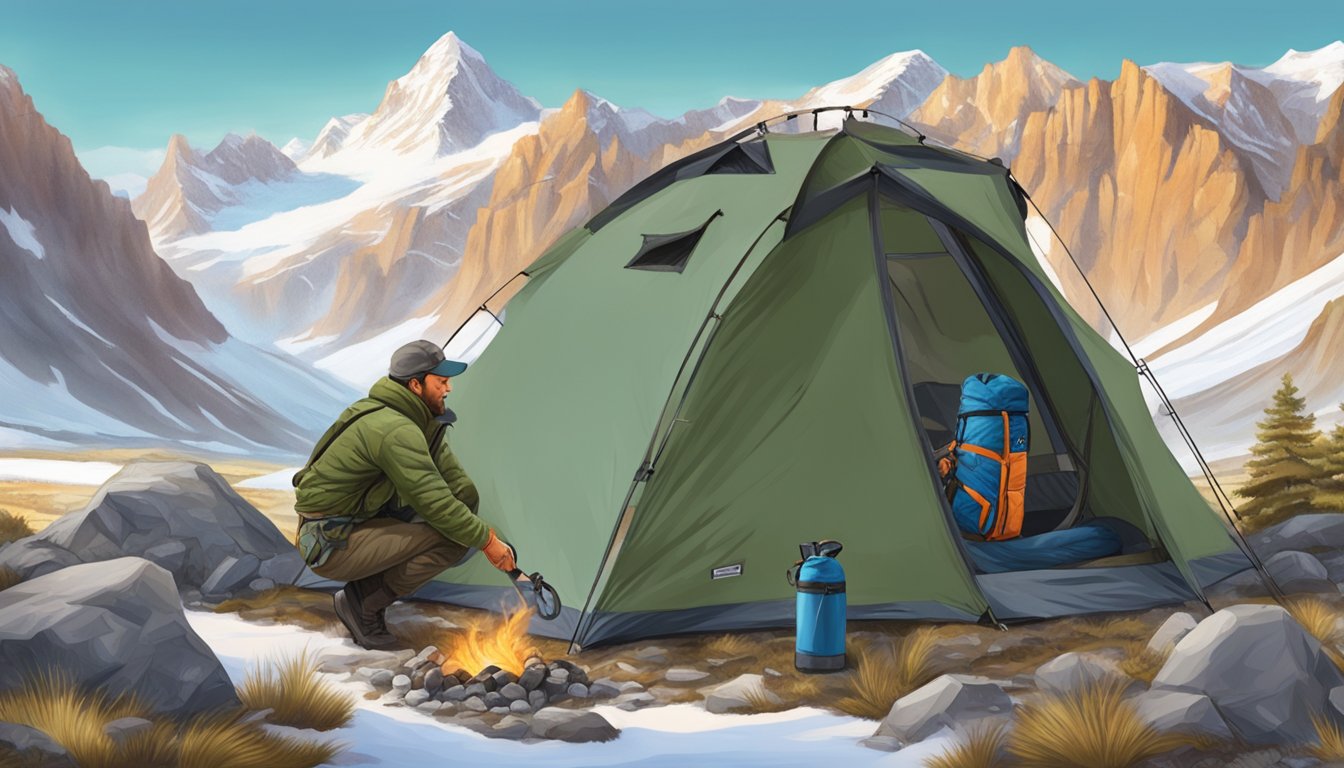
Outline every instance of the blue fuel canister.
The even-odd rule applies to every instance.
[[[846,606],[846,587],[844,569],[836,558],[841,548],[840,543],[827,541],[800,545],[805,558],[789,571],[796,590],[796,638],[795,667],[802,671],[831,671],[843,669],[845,664]]]

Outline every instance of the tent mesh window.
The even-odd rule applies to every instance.
[[[756,141],[735,146],[712,164],[704,173],[709,174],[766,174],[775,173],[766,142]]]
[[[641,248],[632,260],[624,268],[652,271],[661,271],[682,273],[701,238],[709,226],[723,212],[717,211],[703,224],[694,230],[669,234],[644,234]]]

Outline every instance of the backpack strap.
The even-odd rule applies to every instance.
[[[333,424],[319,442],[306,464],[292,478],[292,486],[297,487],[300,483],[302,478],[330,446],[344,431],[361,418],[386,407],[386,405],[379,403],[373,407],[355,412],[347,419]]]

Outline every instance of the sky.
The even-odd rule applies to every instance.
[[[681,0],[675,4],[633,0],[577,2],[550,0],[445,1],[245,0],[240,2],[0,0],[0,63],[12,68],[47,120],[69,136],[93,175],[152,174],[172,133],[183,133],[194,146],[211,147],[227,132],[256,132],[280,145],[296,136],[311,141],[331,116],[374,110],[388,82],[406,73],[425,49],[450,30],[482,54],[496,72],[547,107],[559,106],[579,87],[624,107],[640,107],[669,118],[725,97],[794,99],[813,86],[851,75],[893,52],[920,48],[955,75],[971,76],[1022,44],[1078,77],[1115,78],[1125,57],[1146,65],[1160,61],[1230,61],[1251,66],[1269,65],[1289,49],[1314,50],[1344,36],[1344,1],[1142,0],[1101,4],[1056,0],[937,3],[882,0],[738,3]]]

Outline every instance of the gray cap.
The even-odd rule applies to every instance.
[[[447,377],[460,375],[467,367],[466,363],[446,359],[442,350],[438,345],[426,340],[418,340],[402,346],[393,353],[388,374],[395,379],[408,379],[424,374],[430,373]]]

